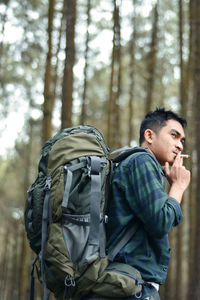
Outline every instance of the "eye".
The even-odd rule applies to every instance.
[[[176,133],[173,133],[172,131],[171,136],[173,136],[175,138],[176,137]]]

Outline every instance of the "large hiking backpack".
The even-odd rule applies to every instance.
[[[52,291],[57,299],[79,299],[91,292],[103,296],[122,297],[140,294],[144,283],[139,272],[131,266],[121,263],[112,262],[117,254],[137,230],[137,224],[128,230],[124,237],[108,256],[105,252],[105,225],[108,220],[107,213],[107,204],[109,196],[110,179],[112,174],[113,164],[117,163],[138,149],[132,149],[123,153],[113,160],[108,159],[109,151],[102,135],[96,128],[86,125],[79,126],[62,130],[44,144],[38,168],[38,177],[29,189],[25,207],[25,226],[30,246],[37,255],[40,269],[39,276],[44,288],[44,299],[48,299],[48,290]],[[31,299],[34,299],[34,288],[32,284],[31,291]],[[32,277],[34,283],[34,271],[36,260],[33,264]]]

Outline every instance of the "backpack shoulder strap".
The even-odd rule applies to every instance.
[[[115,163],[119,163],[120,162],[129,156],[135,153],[140,152],[148,152],[147,148],[139,147],[136,147],[132,148],[128,148],[123,151],[118,155],[113,158],[112,157],[112,161]],[[115,151],[114,152],[115,154]],[[111,154],[112,156],[112,153]]]
[[[116,256],[119,252],[133,236],[136,232],[138,229],[140,225],[139,223],[134,223],[136,224],[133,224],[126,233],[122,238],[119,243],[117,243],[110,253],[108,255],[109,260],[113,262]]]
[[[116,256],[119,252],[133,236],[136,232],[140,226],[140,224],[139,222],[135,222],[127,231],[120,241],[120,242],[116,244],[112,250],[108,255],[108,257],[110,261],[114,261],[114,260]],[[145,152],[149,151],[145,148],[139,147],[135,147],[133,148],[127,148],[118,155],[115,157],[111,159],[112,163],[112,164],[116,165],[129,156],[135,153],[140,152]],[[118,150],[117,150],[113,153],[118,152]],[[119,151],[120,153],[120,148]]]
[[[43,208],[42,223],[42,235],[41,240],[42,238],[41,245],[41,271],[43,279],[43,283],[44,291],[43,300],[48,300],[49,298],[49,297],[47,289],[45,274],[45,265],[44,258],[45,250],[47,235],[47,229],[49,218],[50,209],[49,211],[50,199],[50,194],[51,182],[51,178],[52,177],[48,176],[47,177],[45,188],[45,195]]]

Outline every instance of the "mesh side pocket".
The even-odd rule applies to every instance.
[[[98,252],[99,246],[89,244],[88,241],[90,229],[90,218],[88,214],[86,215],[77,215],[63,214],[62,225],[62,229],[64,241],[67,249],[69,253],[70,258],[72,262],[77,264],[80,265],[89,261],[95,257],[96,256],[98,256]]]

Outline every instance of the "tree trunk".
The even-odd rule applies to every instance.
[[[82,100],[82,107],[81,111],[80,124],[84,124],[86,119],[86,104],[87,86],[88,80],[87,76],[88,66],[88,59],[89,45],[90,37],[89,32],[89,28],[91,21],[91,16],[90,12],[91,8],[91,0],[88,0],[87,7],[87,29],[86,40],[85,57],[84,75],[84,82]]]
[[[52,136],[52,115],[54,100],[54,88],[53,83],[52,62],[52,36],[53,28],[54,8],[55,0],[49,0],[48,21],[48,51],[47,55],[46,66],[44,84],[44,95],[43,116],[43,143]]]
[[[113,17],[114,21],[113,34],[113,41],[112,58],[111,69],[110,86],[109,91],[108,112],[107,135],[107,141],[110,147],[113,148],[120,147],[121,143],[120,126],[120,104],[121,80],[121,39],[120,16],[120,9],[118,5],[116,0],[112,3],[114,4],[114,10]]]
[[[194,41],[195,25],[195,1],[190,0],[189,5],[189,27],[190,25],[189,34],[189,56],[187,68],[187,78],[188,85],[186,88],[189,102],[188,107],[190,112],[189,117],[190,119],[189,134],[188,134],[190,138],[187,144],[189,149],[189,153],[193,154],[195,147],[195,139],[193,138],[195,130],[195,117],[194,113],[195,113],[193,108],[195,104],[193,94],[194,96],[194,64],[195,66],[194,57],[195,57],[194,53],[195,45]],[[194,290],[196,283],[194,271],[196,262],[195,261],[195,249],[196,231],[195,233],[196,225],[196,189],[198,182],[196,185],[196,162],[192,155],[192,159],[188,162],[190,162],[190,170],[194,170],[191,175],[191,182],[189,188],[190,197],[189,208],[189,222],[190,220],[189,229],[189,258],[188,260],[189,266],[188,295],[188,299],[192,299],[194,296]]]
[[[61,14],[60,26],[58,34],[58,39],[56,52],[55,57],[56,61],[54,69],[54,75],[53,79],[54,83],[54,88],[53,95],[54,93],[53,99],[54,97],[54,103],[57,95],[57,86],[58,76],[59,58],[58,58],[60,51],[61,47],[61,43],[62,37],[64,31],[65,17],[66,5],[66,1],[63,1],[63,4]]]
[[[147,86],[146,105],[146,113],[147,113],[151,110],[153,101],[153,96],[155,77],[156,60],[157,48],[157,44],[158,24],[158,1],[155,5],[154,12],[153,24],[152,29],[152,34],[151,41],[150,50],[147,61],[147,75],[148,73]]]
[[[194,77],[194,96],[195,118],[195,148],[197,161],[196,162],[197,174],[196,179],[196,183],[198,187],[200,180],[200,146],[199,148],[200,142],[200,120],[199,116],[200,112],[200,21],[199,23],[200,15],[200,2],[197,0],[195,0],[195,19],[194,17],[195,25],[195,32],[194,36],[195,44],[195,49],[194,56],[195,54]],[[194,257],[195,264],[194,275],[194,295],[193,299],[200,299],[200,290],[199,286],[200,278],[200,216],[200,193],[197,188],[196,199],[196,225],[195,229],[196,233]]]
[[[62,111],[61,126],[62,128],[71,127],[72,125],[72,114],[73,92],[73,82],[74,80],[73,69],[75,61],[75,34],[76,12],[76,0],[65,0],[66,2],[66,18],[67,22],[66,29],[66,39],[65,58],[64,75],[63,79],[62,92]]]
[[[2,26],[1,33],[2,38],[0,44],[0,85],[3,91],[4,89],[4,81],[5,83],[4,76],[4,70],[3,72],[4,66],[3,60],[4,48],[4,41],[5,27],[7,20],[7,16],[9,8],[9,0],[5,0],[4,2],[6,7],[4,14],[2,15],[1,26]]]
[[[2,257],[1,274],[1,280],[0,293],[1,299],[6,299],[7,288],[8,284],[8,270],[9,252],[9,247],[10,233],[10,229],[9,224],[3,225],[6,227],[5,230],[2,245],[4,246],[3,250],[4,249]]]
[[[177,228],[174,228],[170,233],[169,235],[170,245],[172,251],[171,256],[169,268],[165,285],[165,290],[164,288],[165,295],[163,299],[164,300],[173,300],[177,298],[175,298],[176,290],[175,284],[176,276],[176,266],[177,268],[176,259],[177,255],[176,250],[177,242],[176,244],[177,238]]]
[[[176,282],[176,299],[186,299],[184,298],[187,294],[188,266],[187,262],[188,252],[189,251],[188,246],[188,239],[187,235],[188,229],[188,222],[187,213],[189,209],[188,202],[188,194],[185,193],[181,205],[184,218],[180,225],[178,226],[177,231],[177,259]],[[181,115],[187,119],[187,111],[186,107],[187,103],[186,99],[185,86],[186,82],[185,65],[183,59],[183,43],[184,23],[183,8],[183,4],[182,0],[179,0],[179,49],[180,71],[180,95]],[[184,150],[188,153],[186,149]]]
[[[22,232],[22,248],[20,262],[20,276],[19,287],[19,291],[18,300],[22,300],[27,299],[27,295],[29,287],[30,281],[30,275],[28,266],[29,264],[29,257],[30,252],[29,245],[27,241],[27,238],[24,232]]]
[[[10,278],[9,283],[10,281],[9,290],[9,299],[17,299],[18,295],[18,278],[17,274],[18,270],[18,264],[17,264],[19,256],[19,234],[20,236],[19,227],[19,223],[15,220],[13,220],[12,229],[12,239],[11,258],[11,271]]]
[[[131,145],[131,141],[133,140],[134,134],[134,128],[133,124],[134,116],[134,95],[135,77],[134,79],[135,73],[135,47],[137,35],[136,28],[136,0],[133,0],[133,7],[134,9],[133,16],[132,20],[133,28],[132,36],[130,42],[130,49],[129,47],[130,53],[130,67],[129,65],[130,71],[130,77],[129,96],[129,101],[128,128],[128,143],[130,147]]]
[[[30,287],[30,272],[29,268],[30,252],[30,247],[28,243],[27,238],[25,231],[21,231],[21,256],[19,259],[20,263],[19,278],[20,278],[19,283],[19,288],[18,300],[22,300],[27,299],[27,297]],[[25,153],[27,154],[25,158],[26,162],[25,167],[26,169],[24,173],[24,199],[28,198],[27,197],[27,191],[30,185],[30,173],[31,161],[33,145],[32,140],[33,142],[33,123],[31,119],[30,118],[27,128],[27,134],[29,137],[29,142],[26,149]],[[24,226],[24,221],[22,217],[21,221]],[[31,101],[30,103],[30,107],[32,105]]]

